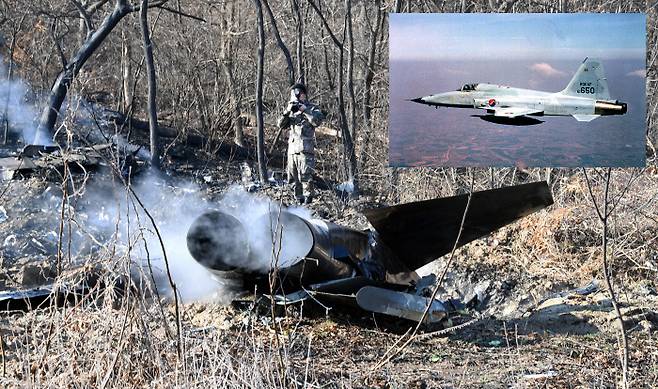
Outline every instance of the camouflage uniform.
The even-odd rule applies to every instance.
[[[314,152],[315,140],[315,129],[325,117],[317,106],[307,101],[297,103],[305,105],[305,110],[302,112],[291,112],[290,107],[296,102],[292,100],[289,108],[280,118],[278,124],[280,128],[284,129],[290,127],[287,156],[287,174],[289,183],[294,183],[295,195],[298,201],[302,202],[304,201],[309,202],[314,195],[313,186],[313,174],[315,167],[315,156]]]

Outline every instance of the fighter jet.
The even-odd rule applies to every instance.
[[[452,107],[481,109],[495,117],[513,119],[517,118],[528,119],[528,116],[572,116],[577,120],[583,122],[589,122],[602,115],[624,115],[627,111],[627,104],[616,100],[611,99],[602,64],[600,60],[585,58],[566,88],[559,92],[553,93],[493,84],[481,83],[472,83],[466,84],[458,90],[416,98],[409,101],[437,107]]]
[[[283,208],[261,215],[259,219],[252,216],[242,220],[238,214],[214,210],[203,214],[194,221],[187,234],[187,247],[194,259],[212,273],[219,282],[226,282],[244,291],[267,293],[280,304],[289,304],[311,299],[326,304],[350,305],[369,311],[420,322],[426,307],[430,304],[428,291],[434,283],[432,276],[419,277],[416,270],[459,247],[552,204],[553,200],[547,183],[539,182],[476,192],[471,195],[459,195],[368,210],[364,214],[374,229],[361,231],[337,225],[325,220],[300,217],[291,210]],[[435,299],[423,323],[441,321],[449,312],[448,304]]]

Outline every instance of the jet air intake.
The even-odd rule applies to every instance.
[[[597,100],[595,103],[595,110],[594,114],[599,115],[624,115],[627,111],[627,104],[623,102],[615,101],[614,102]]]

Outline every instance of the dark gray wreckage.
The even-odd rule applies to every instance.
[[[210,211],[200,216],[190,228],[187,237],[188,248],[194,259],[218,277],[234,280],[245,291],[259,291],[272,294],[279,304],[289,304],[311,299],[325,304],[357,306],[364,310],[426,323],[437,322],[445,318],[449,311],[446,303],[434,299],[427,315],[423,315],[430,301],[427,291],[435,279],[432,275],[420,278],[416,270],[459,247],[552,204],[553,200],[547,182],[537,182],[452,196],[374,209],[363,212],[374,229],[364,231],[356,230],[319,219],[305,219],[286,209],[281,209],[261,216],[271,227],[270,244],[265,252],[256,248],[257,243],[251,236],[251,228],[226,212]],[[269,256],[269,266],[253,267],[254,262],[263,261],[263,256]],[[292,250],[286,250],[286,246],[295,246]]]

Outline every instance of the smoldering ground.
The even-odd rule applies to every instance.
[[[145,280],[151,279],[151,270],[159,293],[171,297],[172,291],[166,271],[165,252],[171,275],[183,302],[200,301],[228,302],[236,293],[231,282],[213,274],[197,262],[189,252],[186,239],[189,228],[200,215],[210,211],[221,211],[239,220],[246,236],[235,235],[233,231],[219,230],[210,232],[227,241],[216,250],[229,250],[231,241],[239,238],[246,239],[248,246],[245,253],[235,253],[233,265],[250,271],[267,272],[275,265],[280,266],[295,263],[308,249],[308,241],[299,238],[298,231],[284,228],[283,234],[277,218],[283,206],[265,196],[248,193],[236,185],[230,187],[216,199],[208,198],[201,187],[189,181],[170,177],[159,173],[148,172],[136,177],[129,191],[120,180],[109,179],[110,175],[100,174],[82,184],[68,188],[68,194],[62,211],[62,191],[52,186],[31,204],[49,216],[51,231],[58,231],[62,213],[64,220],[61,239],[64,253],[70,253],[70,261],[76,263],[95,262],[100,258],[109,258],[112,266],[131,270],[131,274]],[[305,219],[310,219],[310,211],[300,208],[287,209]],[[56,240],[57,232],[51,232],[52,239]]]
[[[149,173],[140,175],[132,182],[130,190],[109,171],[101,171],[93,176],[79,175],[68,180],[66,194],[59,183],[48,183],[37,196],[23,200],[24,211],[33,213],[35,219],[22,224],[16,222],[16,227],[2,243],[3,253],[11,258],[31,254],[21,252],[21,240],[34,241],[39,250],[39,258],[47,261],[60,255],[73,264],[89,262],[100,263],[107,257],[113,267],[120,266],[143,279],[150,279],[152,270],[159,293],[172,294],[166,269],[165,253],[173,279],[184,301],[212,300],[223,301],[230,299],[232,292],[222,278],[212,274],[191,257],[187,247],[186,236],[189,228],[197,217],[211,210],[221,211],[237,218],[247,233],[244,237],[248,243],[246,253],[236,253],[233,265],[252,271],[266,272],[274,265],[293,264],[306,250],[296,244],[300,241],[294,231],[274,233],[281,205],[265,197],[247,193],[238,186],[229,187],[220,199],[210,199],[204,196],[202,188],[187,180],[173,178],[163,173]],[[52,139],[38,132],[37,98],[25,82],[15,79],[0,79],[0,118],[10,134],[24,144],[53,145]],[[111,134],[111,127],[103,125],[102,109],[80,97],[71,94],[61,111],[66,114],[61,127],[74,134],[74,144],[84,138],[87,142],[102,143],[112,142],[116,146],[118,159],[125,154],[133,154],[144,161],[150,158],[150,152],[127,142],[120,134]],[[230,232],[218,230],[211,232],[225,241],[217,250],[226,250],[237,237]],[[300,216],[308,218],[310,212],[300,209],[291,209]],[[19,210],[7,209],[11,217],[18,218]],[[7,70],[0,67],[0,74]]]

